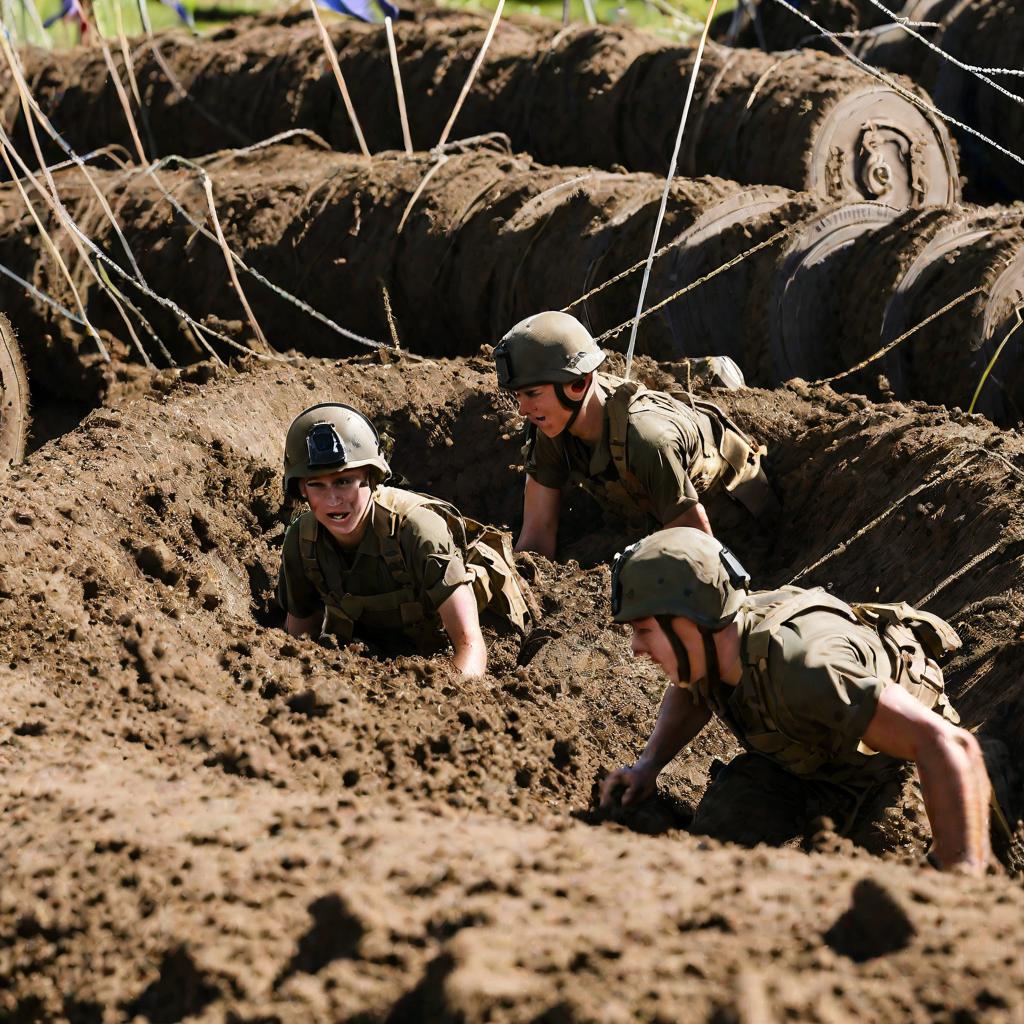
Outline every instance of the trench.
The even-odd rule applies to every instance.
[[[481,365],[464,360],[380,365],[365,361],[221,371],[200,388],[182,381],[120,410],[95,412],[54,451],[38,454],[0,483],[5,540],[23,552],[16,562],[4,551],[2,585],[11,614],[1,654],[16,669],[58,647],[71,683],[99,667],[98,683],[129,693],[124,728],[150,736],[164,756],[245,773],[272,762],[298,784],[349,770],[322,751],[365,750],[370,762],[354,784],[360,793],[395,789],[440,799],[454,770],[471,772],[465,798],[497,814],[529,814],[553,800],[564,808],[588,808],[598,772],[636,755],[660,699],[661,685],[650,667],[629,660],[624,631],[606,622],[607,556],[633,539],[614,523],[566,523],[556,563],[534,558],[525,567],[547,615],[525,668],[515,648],[495,650],[496,684],[453,684],[421,658],[386,662],[288,638],[277,629],[270,599],[287,512],[282,509],[276,470],[284,427],[301,407],[333,397],[364,408],[394,440],[393,465],[411,486],[457,502],[466,514],[514,528],[521,488],[516,421]],[[1006,740],[1019,757],[1024,714],[1017,629],[1022,601],[1017,585],[1024,556],[1020,515],[1024,446],[982,421],[927,407],[879,406],[830,392],[751,391],[715,393],[738,422],[770,446],[772,475],[782,499],[784,518],[768,544],[730,537],[758,586],[770,587],[799,577],[851,599],[910,600],[947,617],[969,642],[946,672],[950,693],[966,721]],[[710,730],[666,777],[665,804],[636,825],[647,832],[679,826],[706,786],[708,765],[735,749],[721,728]],[[206,726],[200,746],[184,738],[213,712],[212,694],[226,686],[231,700]],[[442,723],[417,701],[430,690],[452,702]],[[487,718],[486,742],[468,742],[466,719]],[[653,384],[667,385],[667,374],[643,359],[638,371]],[[68,493],[63,474],[71,463],[79,466],[75,491]],[[301,740],[288,730],[296,719],[313,732]],[[104,493],[102,512],[87,512],[92,494]]]
[[[286,424],[305,406],[333,398],[364,408],[394,440],[393,464],[412,484],[460,501],[465,513],[511,525],[521,488],[516,423],[482,360],[363,359],[203,366],[160,375],[153,390],[118,410],[95,410],[79,427],[0,477],[2,749],[12,753],[3,840],[13,865],[0,912],[10,981],[0,995],[15,1012],[98,1019],[106,1006],[142,1013],[158,1003],[186,1013],[237,1006],[240,1021],[273,1006],[304,1016],[341,992],[333,1018],[386,1019],[389,1007],[437,1008],[451,1019],[485,1020],[497,978],[528,968],[556,978],[560,1006],[586,955],[616,961],[679,944],[700,963],[760,957],[777,972],[794,945],[808,961],[792,969],[860,1000],[849,968],[822,968],[820,958],[905,956],[916,993],[942,983],[941,1005],[977,1005],[977,974],[961,960],[983,934],[1013,970],[1019,891],[998,878],[967,882],[872,859],[824,831],[811,838],[812,859],[786,850],[743,850],[688,836],[684,828],[716,758],[727,761],[735,749],[722,728],[709,728],[663,776],[660,800],[610,818],[593,813],[594,781],[637,755],[664,689],[653,667],[629,658],[625,632],[605,619],[608,578],[591,537],[564,535],[557,561],[522,562],[544,607],[546,631],[523,666],[513,650],[493,649],[491,675],[458,680],[437,660],[380,657],[286,636],[265,616],[285,521],[278,476]],[[1024,443],[983,420],[925,406],[879,405],[818,388],[714,393],[734,418],[769,444],[784,515],[777,537],[743,554],[757,582],[772,586],[817,563],[805,578],[849,597],[909,598],[951,618],[968,643],[948,669],[949,689],[968,724],[1007,737],[1019,759],[1023,716],[1019,521]],[[918,854],[926,838],[920,813],[889,820],[888,848],[898,860]],[[499,1006],[508,1021],[548,1010],[554,996],[520,984]],[[703,973],[691,993],[710,1017],[731,991]],[[646,1006],[674,1014],[684,991],[665,993],[651,976]],[[466,958],[486,948],[488,965],[478,988],[466,988]],[[982,992],[1007,1001],[1016,982],[999,970]],[[675,378],[642,356],[636,372],[661,387]],[[948,936],[958,969],[931,950],[932,935]],[[905,986],[884,1005],[893,1023],[906,1011]],[[73,978],[103,963],[102,984],[83,988]],[[573,921],[607,954],[580,947]],[[857,902],[864,885],[882,909]],[[226,943],[242,967],[223,967]],[[605,525],[608,544],[631,539]]]

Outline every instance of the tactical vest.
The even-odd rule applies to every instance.
[[[720,484],[728,495],[743,506],[756,518],[773,515],[777,510],[778,503],[760,463],[767,450],[755,444],[718,406],[706,401],[691,399],[697,425],[701,434],[704,471],[693,483],[702,496]],[[684,406],[677,399],[660,392],[650,391],[636,381],[626,381],[604,375],[614,388],[605,403],[609,426],[609,445],[612,458],[623,487],[632,503],[648,514],[652,513],[651,503],[629,466],[628,431],[630,414],[649,409],[662,410],[671,417],[677,417]]]
[[[795,588],[784,588],[778,591],[752,594],[743,608],[748,624],[742,651],[745,699],[739,709],[728,705],[735,688],[721,682],[710,692],[708,704],[733,730],[746,749],[762,754],[797,776],[828,775],[821,769],[835,758],[830,750],[790,737],[781,731],[777,721],[778,699],[769,674],[769,653],[782,626],[804,614],[823,611],[874,629],[890,659],[891,681],[905,689],[923,705],[957,725],[960,719],[945,695],[943,676],[936,660],[961,645],[958,635],[943,619],[905,604],[847,604],[818,588],[806,591]],[[862,743],[857,748],[861,754],[875,753]]]
[[[530,616],[522,584],[515,570],[508,536],[464,517],[448,502],[413,492],[378,486],[372,499],[369,528],[377,535],[383,559],[398,589],[378,594],[339,593],[328,585],[316,553],[321,527],[311,512],[302,513],[299,520],[299,549],[305,575],[316,588],[325,605],[324,631],[350,641],[359,620],[376,629],[399,629],[424,649],[437,641],[440,627],[438,615],[425,609],[400,546],[400,532],[407,516],[416,508],[427,508],[444,518],[474,578],[472,584],[479,609],[490,608],[520,631],[525,631]]]

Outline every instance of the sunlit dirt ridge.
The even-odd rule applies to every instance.
[[[366,360],[158,374],[151,394],[117,411],[101,410],[0,481],[2,639],[3,860],[12,866],[0,896],[0,1006],[14,1019],[287,1020],[676,1020],[683,999],[696,1019],[764,1019],[787,1010],[812,1021],[866,1013],[879,1020],[904,1020],[911,1005],[936,1018],[1010,1019],[1021,1002],[1021,891],[1003,878],[971,883],[858,853],[833,836],[808,837],[817,852],[728,849],[674,830],[656,839],[589,824],[593,783],[602,771],[636,754],[662,692],[652,668],[630,661],[623,631],[606,623],[607,569],[535,561],[534,579],[552,639],[498,647],[490,677],[465,684],[434,661],[381,661],[285,636],[269,600],[284,520],[278,481],[282,423],[314,400],[342,396],[371,413],[395,438],[394,465],[414,484],[458,501],[467,513],[509,523],[518,504],[518,424],[495,393],[487,360],[377,362]],[[770,445],[787,521],[775,544],[745,552],[757,581],[785,582],[923,483],[922,489],[807,577],[846,595],[921,598],[1018,527],[1024,447],[983,421],[929,407],[879,406],[824,391],[717,393],[729,410]],[[948,677],[965,719],[1011,739],[1021,734],[1019,548],[1012,540],[942,588],[928,606],[952,619],[969,642]],[[627,824],[653,833],[684,826],[713,756],[729,757],[729,740],[714,730],[667,774],[660,804]],[[601,528],[561,553],[592,565],[623,538]],[[898,860],[922,849],[922,821],[894,820],[891,853]],[[675,383],[645,360],[639,372],[654,384]]]

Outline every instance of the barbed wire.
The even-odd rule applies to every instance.
[[[66,318],[84,328],[88,326],[82,318],[68,309],[50,295],[39,288],[3,264],[0,264],[0,273],[6,276],[24,288],[32,295],[53,308]]]
[[[787,0],[773,0],[802,19],[824,36],[830,39],[843,55],[862,70],[884,83],[913,104],[972,135],[1024,167],[1024,158],[998,143],[971,126],[946,113],[905,87],[888,75],[857,57],[838,37],[836,33],[823,27],[812,18]]]
[[[893,18],[893,27],[898,27],[919,41],[946,60],[963,70],[971,73],[1018,103],[1024,103],[1024,98],[1006,90],[985,76],[993,74],[1000,74],[1014,76],[1024,76],[1024,70],[1004,68],[984,67],[966,64],[930,40],[915,31],[915,27],[942,27],[942,23],[913,22],[896,14],[878,0],[869,0],[873,5]]]
[[[790,579],[787,585],[792,585],[802,578],[819,568],[837,555],[846,551],[848,547],[886,519],[904,503],[929,488],[954,475],[961,470],[974,458],[978,456],[979,452],[971,452],[961,461],[937,475],[923,481],[887,506],[878,514],[844,540],[835,545],[827,552],[810,565],[806,566]]]
[[[892,341],[887,343],[865,359],[853,366],[834,375],[817,380],[809,383],[817,385],[830,384],[849,376],[865,368],[873,362],[887,354],[924,327],[953,309],[961,303],[975,295],[984,293],[984,289],[980,285],[961,293],[961,294],[900,335]]]
[[[670,303],[744,261],[748,258],[778,242],[803,227],[803,221],[798,221],[776,232],[772,235],[674,292],[666,298],[643,311],[639,319],[643,319],[663,308]],[[595,339],[598,345],[622,332],[633,321],[633,317],[604,332]]]

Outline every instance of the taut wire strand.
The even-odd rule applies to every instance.
[[[40,289],[4,265],[0,263],[0,273],[14,281],[38,299],[50,306],[66,318],[82,327],[87,327],[86,322],[76,314],[69,310],[50,295]]]
[[[679,289],[664,299],[643,311],[640,320],[658,311],[677,299],[737,265],[750,257],[791,235],[803,225],[799,221],[776,232],[760,242]],[[589,292],[572,304],[573,306],[638,269],[642,262],[625,271]],[[599,345],[622,332],[633,320],[627,320],[601,334],[596,340]],[[661,255],[670,248],[685,241],[685,237],[681,236],[664,247],[657,255]]]
[[[895,348],[918,331],[954,308],[972,296],[983,293],[984,288],[977,286],[960,295],[900,335],[854,366],[834,375],[811,382],[815,385],[830,384],[853,374],[863,369]]]
[[[717,0],[712,0],[706,16],[689,81],[687,92],[656,222],[650,249],[641,285],[636,312],[632,324],[625,362],[625,379],[630,379],[632,361],[639,324],[661,228],[667,208],[668,199],[675,174],[685,128],[710,28],[717,6]]]
[[[441,149],[446,143],[465,100],[474,81],[488,49],[502,14],[505,0],[499,0],[481,48],[472,66],[449,118],[436,145],[435,149]]]
[[[813,27],[822,35],[830,39],[843,55],[859,68],[887,85],[909,102],[972,135],[1019,164],[1024,165],[1024,158],[996,142],[971,126],[951,116],[904,87],[892,78],[859,58],[837,37],[836,33],[826,29],[808,15],[786,0],[774,0],[778,3],[801,18]]]
[[[326,54],[340,92],[351,124],[355,133],[360,150],[365,158],[370,155],[365,139],[338,60],[337,53],[332,40],[323,23],[315,0],[309,0],[309,5],[319,30],[323,47]]]
[[[395,87],[404,145],[406,154],[411,156],[413,151],[407,111],[391,18],[387,17],[385,21],[387,40]]]
[[[978,456],[978,452],[972,452],[958,463],[948,468],[937,476],[926,479],[892,503],[849,537],[836,545],[813,563],[803,568],[786,585],[793,585],[799,580],[846,550],[853,543],[886,519],[905,502],[925,490],[954,475],[965,467],[970,461]]]
[[[270,350],[271,346],[257,320],[238,279],[235,269],[231,251],[224,236],[220,220],[216,208],[210,176],[206,175],[203,181],[204,189],[210,211],[210,215],[216,232],[217,240],[225,260],[226,267],[232,284],[237,294],[256,337],[265,351]]]
[[[970,73],[1017,103],[1024,104],[1024,98],[1007,90],[986,76],[993,74],[1000,74],[1012,76],[1024,76],[1024,70],[1017,69],[980,67],[966,64],[919,33],[915,31],[915,27],[937,27],[935,23],[917,23],[901,18],[887,8],[878,0],[871,0],[872,4],[893,18],[894,26],[899,28],[907,34],[918,40],[942,58],[960,69]]]

